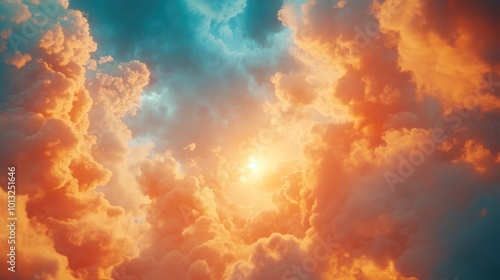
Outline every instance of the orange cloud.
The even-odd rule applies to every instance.
[[[0,123],[3,141],[10,144],[2,146],[3,164],[14,164],[19,171],[17,192],[18,198],[19,240],[22,244],[17,248],[23,270],[19,275],[49,279],[96,279],[110,273],[110,268],[119,263],[136,249],[132,235],[140,230],[121,207],[111,205],[102,193],[94,191],[97,186],[106,184],[112,174],[92,155],[92,143],[87,135],[90,122],[88,115],[94,105],[88,90],[92,83],[87,80],[85,66],[97,44],[91,38],[87,21],[81,12],[67,9],[67,3],[58,7],[58,20],[37,26],[39,35],[28,38],[22,47],[28,49],[27,53],[16,60],[8,59],[9,55],[20,56],[18,51],[5,50],[4,62],[17,65],[8,74],[13,78],[6,91],[8,110],[2,112]],[[136,95],[132,97],[120,96],[123,100],[117,110],[117,117],[122,117],[127,107],[126,102],[130,103],[129,108],[136,106],[139,99],[138,95],[147,82],[148,72],[143,64],[130,62],[130,68],[124,67],[120,82],[124,79],[130,91],[121,91],[126,88],[117,82],[112,82],[122,94]],[[31,17],[23,17],[23,20],[11,20],[12,30],[18,30],[16,25],[36,21]],[[29,9],[42,8],[36,2]],[[11,31],[9,39],[17,34]]]
[[[498,13],[490,9],[488,1],[423,2],[373,1],[341,1],[311,0],[299,5],[287,2],[277,16],[290,31],[294,43],[289,50],[296,67],[267,76],[275,90],[262,105],[264,114],[254,121],[256,100],[245,97],[232,97],[223,103],[237,106],[245,112],[238,128],[224,130],[223,136],[211,137],[211,125],[234,113],[224,107],[216,117],[207,107],[192,113],[204,125],[200,131],[190,132],[185,122],[175,132],[192,135],[182,140],[183,153],[177,159],[169,149],[159,153],[158,143],[141,143],[132,134],[128,121],[140,110],[142,92],[149,82],[149,70],[142,61],[117,62],[110,56],[91,58],[98,46],[90,35],[89,24],[81,12],[68,9],[68,1],[59,1],[57,20],[37,27],[37,34],[20,42],[20,50],[12,50],[7,43],[17,35],[23,24],[34,22],[32,10],[42,4],[25,5],[15,1],[2,4],[12,14],[0,20],[9,27],[1,31],[0,55],[10,81],[1,102],[0,122],[3,164],[14,164],[19,171],[18,183],[19,257],[20,277],[55,279],[86,279],[132,277],[143,279],[345,279],[442,279],[451,273],[446,257],[461,247],[441,241],[456,232],[478,230],[473,225],[495,218],[495,209],[483,204],[497,180],[500,149],[493,129],[499,102],[494,89],[499,72],[495,54],[498,41],[493,24]],[[248,131],[257,131],[256,124],[268,119],[273,139],[244,141]],[[269,167],[247,162],[249,156],[255,160],[260,156]],[[397,177],[397,188],[386,180],[388,172]],[[230,191],[236,192],[246,204],[233,201]],[[182,108],[194,108],[185,99]],[[477,21],[470,20],[480,14],[486,15]],[[268,146],[278,149],[275,153],[268,152]],[[456,234],[468,241],[469,234]],[[5,201],[4,184],[0,196]],[[0,276],[9,277],[3,269]]]

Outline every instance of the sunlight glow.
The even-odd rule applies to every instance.
[[[264,174],[267,168],[267,164],[266,163],[262,158],[253,156],[250,156],[246,164],[242,170],[241,176],[240,177],[240,181],[244,183],[249,183],[258,181]]]
[[[259,168],[259,163],[254,157],[250,157],[249,160],[248,164],[247,165],[248,169],[253,170],[255,170]]]
[[[266,165],[265,161],[261,158],[256,158],[258,157],[251,156],[248,160],[248,162],[246,166],[252,177],[259,176],[263,174],[266,169]]]

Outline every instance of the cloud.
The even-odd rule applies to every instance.
[[[243,129],[241,119],[254,119],[258,122],[265,122],[261,109],[260,103],[266,89],[272,87],[268,77],[275,73],[274,69],[288,67],[286,46],[287,33],[273,29],[276,34],[265,46],[256,45],[253,39],[247,37],[246,27],[239,27],[244,22],[255,22],[260,15],[248,10],[244,0],[228,5],[223,5],[200,1],[175,1],[167,5],[157,2],[145,6],[127,2],[123,4],[127,7],[111,13],[116,8],[104,3],[83,3],[75,1],[72,5],[88,11],[94,32],[103,49],[108,49],[115,59],[123,60],[138,59],[148,65],[148,69],[152,70],[151,86],[146,90],[141,108],[135,118],[127,118],[126,122],[132,130],[133,136],[146,142],[150,140],[155,143],[155,151],[160,153],[169,148],[179,158],[186,144],[198,139],[196,153],[206,155],[215,147],[233,145],[222,135],[239,134],[242,140],[257,128],[249,123]],[[137,10],[133,17],[136,22],[131,26],[127,10]],[[175,132],[177,137],[170,137]],[[182,13],[186,17],[178,17]],[[275,17],[274,21],[281,25]],[[272,7],[276,10],[280,7]]]
[[[68,261],[66,257],[58,252],[54,248],[54,243],[49,237],[44,234],[46,228],[40,225],[34,226],[30,223],[25,210],[26,202],[29,199],[25,196],[18,195],[16,198],[16,214],[17,219],[16,224],[17,237],[16,244],[9,244],[16,246],[16,274],[18,277],[27,278],[34,276],[43,277],[46,279],[57,279],[61,278],[74,279],[68,266]],[[0,273],[1,278],[7,278],[12,277],[12,272],[6,269],[11,265],[4,264]],[[7,197],[8,193],[2,189],[0,195],[3,201],[7,201]],[[4,213],[8,213],[7,205],[6,203],[1,206],[0,210]],[[0,238],[4,244],[8,244],[7,233]]]
[[[53,2],[50,15],[43,1],[26,4],[14,0],[2,4],[10,16],[0,17],[0,53],[3,91],[0,100],[0,130],[2,168],[15,164],[17,172],[19,260],[20,276],[51,279],[93,279],[109,277],[200,279],[401,279],[492,278],[498,274],[494,249],[498,247],[499,156],[498,133],[498,42],[495,31],[497,4],[491,1],[411,2],[358,0],[285,2],[239,1],[229,3],[194,1],[140,3],[125,0],[120,8],[111,2]],[[6,187],[3,183],[0,197],[6,198]],[[262,159],[249,168],[248,161]]]
[[[307,192],[301,191],[301,200],[306,206],[312,229],[322,236],[330,235],[349,255],[350,267],[365,256],[381,268],[390,268],[393,261],[397,271],[406,277],[431,278],[449,278],[483,272],[476,267],[470,267],[470,272],[459,269],[464,264],[457,260],[452,266],[442,253],[454,255],[455,246],[438,246],[441,237],[468,230],[461,226],[453,229],[440,227],[441,222],[450,220],[449,215],[470,215],[463,207],[474,204],[490,191],[487,186],[496,181],[496,176],[480,175],[481,166],[487,166],[487,174],[495,170],[494,155],[478,143],[474,144],[468,140],[469,121],[486,124],[481,114],[455,115],[452,123],[447,107],[460,105],[462,98],[474,94],[474,90],[483,91],[488,89],[481,80],[490,71],[495,72],[494,62],[476,53],[467,31],[455,25],[447,25],[455,31],[439,32],[435,30],[446,25],[432,25],[438,18],[427,9],[431,6],[436,8],[437,4],[424,2],[414,5],[404,2],[399,8],[396,1],[385,1],[380,7],[376,1],[345,1],[340,5],[332,6],[328,1],[309,1],[299,7],[289,4],[280,11],[280,19],[294,31],[294,38],[299,48],[317,57],[324,57],[322,63],[340,72],[340,77],[330,81],[331,91],[330,103],[344,105],[350,117],[342,123],[316,125],[313,135],[303,149],[309,162],[304,171]],[[414,168],[393,193],[381,175],[397,169],[405,160],[414,159],[416,151],[427,142],[434,128],[440,128],[448,139],[453,138],[453,146],[462,148],[450,153],[433,152]],[[448,17],[472,18],[475,9],[480,10],[494,4],[485,1],[467,12],[459,7],[466,3],[441,7],[449,9]],[[485,93],[475,109],[484,112],[497,108],[495,97]],[[315,277],[329,274],[328,268],[316,270]],[[445,196],[451,191],[456,194],[452,201]],[[474,162],[474,166],[465,165],[461,159]],[[361,267],[360,271],[367,275],[368,267]],[[476,141],[489,143],[488,137]],[[440,263],[447,263],[446,269],[441,268]],[[419,25],[415,21],[430,22]],[[311,92],[303,91],[304,98]]]
[[[215,20],[216,22],[227,21],[243,11],[247,2],[243,0],[235,1],[221,1],[217,2],[202,0],[186,0],[187,4],[192,10],[202,14],[211,19]]]
[[[98,278],[134,251],[134,242],[129,234],[138,231],[138,226],[132,227],[132,221],[121,207],[110,204],[103,193],[94,191],[97,186],[106,184],[111,176],[111,172],[98,162],[92,153],[93,143],[87,134],[90,122],[88,116],[99,104],[99,99],[88,93],[97,89],[90,86],[98,82],[98,77],[87,77],[84,66],[97,46],[90,35],[87,21],[79,11],[66,10],[66,5],[53,2],[51,7],[57,7],[57,20],[37,26],[38,35],[27,38],[22,47],[26,52],[22,67],[4,66],[13,62],[7,57],[20,54],[12,45],[4,52],[2,68],[11,81],[6,86],[2,100],[2,111],[0,122],[2,129],[1,139],[10,145],[4,145],[0,152],[4,159],[2,167],[6,168],[5,164],[14,165],[18,171],[17,185],[19,225],[19,240],[22,244],[17,247],[20,256],[27,256],[19,265],[26,264],[26,269],[20,274],[29,273],[31,277],[41,277],[49,279]],[[148,71],[144,65],[131,62],[122,72],[119,80],[99,85],[111,100],[115,97],[115,119],[120,118],[128,110],[125,103],[129,102],[131,109],[138,104],[140,90],[147,82]],[[11,21],[8,26],[12,31],[9,36],[15,36],[20,25],[37,20],[31,17],[20,21]],[[41,3],[28,6],[32,14],[44,8]],[[47,253],[30,253],[35,247]],[[117,99],[113,94],[123,94]],[[108,77],[114,74],[110,68]]]
[[[31,61],[31,56],[28,54],[22,54],[18,51],[14,53],[14,54],[11,58],[6,61],[7,63],[12,65],[19,69],[25,66],[27,62]]]
[[[245,30],[248,36],[260,44],[266,44],[269,40],[269,36],[280,31],[283,27],[280,21],[278,20],[277,15],[282,6],[282,1],[248,0],[243,17],[244,30]]]
[[[393,15],[379,15],[381,22],[381,30],[394,31],[398,32],[399,38],[397,45],[402,70],[410,71],[418,87],[420,94],[426,94],[436,96],[442,100],[447,105],[461,103],[464,98],[474,93],[478,83],[486,74],[493,73],[498,74],[498,56],[493,49],[500,44],[493,34],[492,27],[498,14],[498,4],[493,1],[482,1],[473,5],[465,0],[453,4],[449,2],[437,3],[427,1],[416,4],[401,3],[401,12]],[[498,106],[497,98],[486,99],[482,100],[486,106],[493,103]],[[386,1],[380,9],[392,4],[398,1]],[[439,11],[446,10],[446,16],[442,17],[436,16]],[[455,71],[458,67],[461,71]],[[478,38],[488,38],[483,40]]]

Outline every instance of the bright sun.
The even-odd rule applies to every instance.
[[[272,207],[274,205],[268,192],[264,192],[261,190],[261,186],[264,182],[265,177],[269,169],[273,157],[268,157],[266,158],[261,155],[251,155],[240,162],[240,167],[238,168],[239,180],[232,181],[228,186],[226,190],[227,197],[232,201],[249,208],[246,209],[251,212],[258,211]]]
[[[244,175],[241,177],[241,181],[246,182],[248,182],[250,178],[255,179],[256,179],[260,178],[263,174],[266,168],[266,165],[264,160],[260,158],[254,157],[256,156],[251,156],[250,158],[249,156],[247,163],[245,167],[246,171],[243,172]]]
[[[254,157],[250,157],[248,161],[247,168],[253,171],[254,171],[259,168],[259,162]]]

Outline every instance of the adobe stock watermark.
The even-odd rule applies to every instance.
[[[319,268],[319,263],[324,262],[335,252],[334,249],[339,248],[340,244],[339,243],[331,242],[331,236],[328,236],[326,241],[319,236],[318,235],[315,239],[316,242],[312,252],[312,256],[309,256],[303,259],[301,265],[294,265],[288,270],[284,272],[281,279],[284,280],[298,280],[309,279],[312,273],[314,273]]]
[[[361,53],[361,50],[369,46],[372,40],[378,36],[380,32],[380,21],[387,23],[391,21],[393,16],[400,13],[402,9],[401,1],[388,2],[387,8],[381,10],[379,14],[379,20],[375,19],[368,21],[362,29],[357,25],[353,27],[355,34],[353,40],[355,44],[353,48],[354,53]]]
[[[437,146],[447,140],[448,138],[444,128],[437,127],[437,125],[430,131],[430,137],[424,141],[418,144],[416,149],[412,150],[406,158],[398,156],[399,163],[396,170],[392,171],[385,171],[384,176],[386,182],[392,192],[394,192],[396,184],[405,182],[409,177],[413,175],[417,167],[423,164],[435,151]],[[488,80],[483,79],[476,88],[474,94],[467,97],[464,100],[461,107],[456,107],[453,114],[443,116],[443,123],[450,126],[448,130],[455,131],[462,127],[464,120],[470,117],[472,112],[478,108],[481,99],[486,97],[485,89],[490,93],[494,92],[496,87],[500,87],[500,81],[493,81],[493,74],[489,72]]]
[[[39,35],[41,29],[48,25],[48,24],[57,22],[57,20],[61,7],[55,0],[40,0],[38,6],[31,3],[22,2],[27,5],[32,15],[31,19],[23,21],[23,22],[20,28],[20,34],[13,31],[10,35],[8,40],[10,44],[14,51],[19,52],[19,47],[23,45],[28,43],[30,39],[34,38],[38,33]]]

